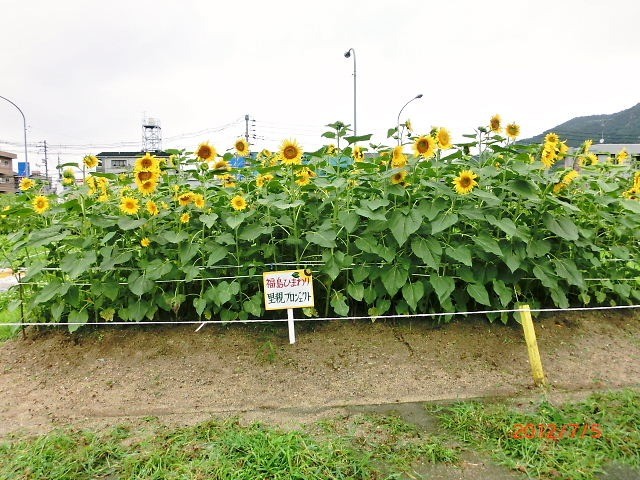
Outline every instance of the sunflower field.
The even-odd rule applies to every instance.
[[[590,141],[571,151],[556,134],[549,134],[542,145],[520,145],[514,141],[520,130],[516,123],[502,127],[496,115],[489,124],[464,137],[469,141],[454,146],[447,128],[437,128],[416,136],[404,124],[388,131],[392,146],[370,144],[371,135],[349,136],[348,126],[336,121],[323,136],[328,144],[316,152],[307,152],[294,140],[284,140],[279,151],[252,153],[244,138],[222,156],[206,141],[193,152],[170,150],[168,158],[141,155],[132,171],[121,175],[93,173],[79,186],[72,177],[80,165],[64,165],[66,186],[61,195],[44,195],[39,184],[26,178],[21,185],[22,193],[3,208],[3,254],[15,269],[26,268],[23,284],[29,292],[23,303],[31,321],[69,322],[70,331],[87,322],[220,319],[224,321],[278,318],[283,314],[264,310],[262,272],[303,268],[313,271],[315,307],[304,309],[304,315],[324,317],[358,315],[371,316],[510,309],[518,302],[556,307],[634,304],[640,299],[640,173],[624,150],[602,162],[590,150]],[[508,321],[507,312],[489,313],[490,320]],[[98,159],[87,155],[84,168],[95,168]]]

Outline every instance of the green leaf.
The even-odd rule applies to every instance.
[[[185,274],[184,280],[187,282],[191,282],[192,281],[199,276],[200,272],[200,270],[198,266],[194,265],[184,265],[180,268]]]
[[[261,294],[257,293],[248,300],[243,303],[243,310],[255,317],[261,316],[263,311],[263,298]]]
[[[578,240],[579,236],[579,232],[577,227],[569,217],[563,216],[555,217],[548,213],[543,216],[543,221],[545,225],[549,230],[565,240],[574,241]]]
[[[406,301],[413,311],[415,311],[417,307],[417,303],[421,300],[424,295],[424,286],[422,282],[416,282],[412,283],[406,283],[402,288],[402,293],[403,297]]]
[[[220,245],[215,245],[210,248],[210,253],[211,252],[207,261],[207,267],[211,266],[217,263],[225,258],[228,254],[228,249]]]
[[[367,218],[371,220],[375,220],[386,221],[386,214],[382,211],[376,212],[365,206],[360,206],[362,207],[358,207],[353,211],[359,215],[363,217]]]
[[[142,218],[138,219],[131,217],[120,217],[117,222],[120,229],[127,231],[130,230],[137,229],[143,226],[147,222],[147,218]]]
[[[195,309],[198,316],[202,316],[203,313],[207,305],[207,302],[205,298],[200,297],[196,297],[193,301],[193,305]]]
[[[51,311],[52,319],[56,323],[60,321],[63,312],[65,307],[65,303],[63,300],[52,305],[50,311]]]
[[[502,306],[504,308],[508,307],[513,297],[513,292],[511,288],[507,287],[503,281],[495,278],[492,282],[494,292],[498,295]]]
[[[109,247],[106,247],[100,250],[104,257],[102,262],[99,267],[103,271],[107,271],[112,269],[116,265],[128,262],[132,256],[132,251],[123,251]],[[113,250],[115,250],[115,255],[113,254]]]
[[[347,144],[353,144],[353,143],[369,141],[371,139],[372,135],[373,134],[365,134],[367,135],[351,136],[347,136],[343,138],[349,143]]]
[[[585,284],[584,279],[581,273],[575,263],[570,259],[565,258],[561,260],[555,259],[552,261],[555,267],[556,274],[560,277],[566,280],[569,284],[574,285],[582,289],[585,288]]]
[[[450,213],[444,213],[439,215],[432,221],[431,226],[431,233],[435,234],[445,230],[454,225],[458,222],[458,215]]]
[[[329,229],[316,232],[310,232],[305,235],[306,240],[310,243],[316,244],[322,247],[327,248],[334,248],[337,246],[335,241],[337,234],[333,229]]]
[[[361,199],[360,205],[369,209],[373,211],[381,207],[385,207],[389,205],[390,200],[383,198],[371,198],[367,199]]]
[[[388,293],[392,296],[396,294],[400,288],[402,288],[407,281],[408,277],[408,270],[399,265],[395,264],[395,265],[386,266],[381,268],[381,279],[384,286]]]
[[[534,184],[527,180],[523,179],[513,179],[506,183],[505,188],[525,198],[530,200],[534,200],[538,199],[538,188]]]
[[[425,239],[421,237],[417,237],[412,240],[411,246],[412,252],[427,265],[436,271],[440,266],[440,258],[442,251],[441,247],[438,241],[433,238]]]
[[[495,254],[496,256],[500,257],[502,256],[502,252],[498,243],[495,239],[485,232],[480,232],[477,237],[473,237],[473,242],[486,252]]]
[[[189,236],[186,232],[180,231],[182,232],[176,232],[172,230],[166,230],[159,235],[163,238],[168,242],[176,244],[181,242],[189,238]]]
[[[42,261],[37,261],[32,264],[28,267],[27,273],[22,277],[22,282],[28,282],[38,275],[47,265],[47,260],[40,260]]]
[[[346,302],[345,303],[346,297],[341,292],[335,291],[331,298],[330,303],[337,315],[342,316],[347,316],[349,312],[349,308]]]
[[[389,220],[389,227],[399,246],[403,245],[409,237],[412,234],[418,230],[421,225],[422,221],[421,217],[418,212],[414,210],[410,210],[408,214],[404,214],[398,210],[395,210]]]
[[[624,208],[637,214],[640,214],[640,203],[636,200],[626,199],[622,199],[621,198],[620,203]]]
[[[66,283],[63,283],[61,279],[57,278],[52,278],[48,284],[44,286],[36,296],[34,300],[34,304],[44,303],[50,300],[56,296],[64,296],[69,289],[70,285]]]
[[[510,237],[518,236],[518,237],[522,238],[522,233],[518,229],[516,225],[511,219],[507,218],[496,219],[493,215],[487,215],[486,220],[491,224],[497,227],[505,233]]]
[[[82,310],[78,311],[73,309],[69,314],[68,319],[68,324],[69,322],[68,328],[69,332],[73,333],[81,326],[87,323],[88,319],[88,314],[87,310]]]
[[[542,257],[546,255],[550,252],[551,248],[551,244],[549,241],[542,239],[532,239],[527,245],[527,255],[532,258]]]
[[[129,303],[128,308],[129,318],[134,321],[139,322],[146,316],[149,314],[150,305],[147,301],[140,300]]]
[[[211,228],[214,224],[215,226],[216,220],[220,217],[215,213],[212,213],[208,214],[202,214],[199,218],[199,219],[207,228]]]
[[[128,285],[129,289],[133,294],[137,296],[141,296],[146,293],[150,292],[154,286],[154,282],[148,279],[144,274],[142,276],[139,272],[135,271],[129,275],[128,280]]]
[[[156,259],[145,267],[146,276],[150,280],[155,281],[161,279],[173,269],[172,264],[166,260]]]
[[[199,245],[192,243],[184,243],[179,247],[178,251],[180,263],[181,265],[185,265],[190,262],[193,258],[195,256],[199,253]]]
[[[369,267],[360,265],[353,267],[352,274],[354,282],[359,283],[366,279],[369,275]]]
[[[441,304],[444,305],[450,302],[450,296],[455,289],[455,282],[453,278],[445,276],[440,276],[432,275],[429,280],[435,291]]]
[[[347,233],[352,233],[355,229],[359,220],[359,216],[355,212],[341,211],[338,214],[338,220],[340,224],[344,227]]]
[[[472,283],[467,285],[467,291],[472,298],[482,305],[491,306],[491,304],[488,293],[484,285],[476,283]]]
[[[362,301],[362,300],[364,296],[364,285],[361,283],[350,283],[347,287],[347,293],[353,298],[358,301]]]
[[[472,263],[471,250],[467,247],[463,245],[459,245],[455,248],[447,247],[446,254],[450,257],[466,265],[471,267]]]
[[[225,219],[226,223],[228,224],[230,228],[235,230],[236,228],[240,226],[245,219],[247,215],[240,213],[239,213],[232,215],[228,215]]]
[[[255,223],[250,225],[245,226],[237,237],[243,240],[252,241],[256,240],[262,235],[266,233],[270,233],[272,229],[259,223]]]
[[[60,262],[60,269],[69,275],[70,279],[75,279],[80,275],[87,272],[96,261],[97,257],[96,253],[92,251],[87,252],[75,252],[67,254]]]
[[[549,289],[556,289],[558,285],[556,280],[550,277],[548,273],[541,267],[541,266],[537,265],[533,268],[532,272],[536,278],[538,278],[545,287]]]
[[[112,301],[117,300],[120,290],[120,285],[115,281],[106,281],[99,284],[99,293],[100,293]]]

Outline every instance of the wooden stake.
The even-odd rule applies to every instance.
[[[529,305],[521,305],[519,312],[521,323],[523,327],[525,338],[527,344],[528,354],[533,376],[535,386],[545,385],[546,383],[542,366],[538,347]]]

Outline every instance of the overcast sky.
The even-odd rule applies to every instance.
[[[30,162],[36,167],[43,156],[35,144],[47,140],[51,162],[80,160],[85,154],[103,151],[140,151],[143,115],[160,119],[164,148],[193,148],[206,139],[223,152],[245,131],[244,114],[250,114],[253,149],[276,148],[284,138],[296,138],[307,151],[321,146],[322,125],[338,120],[353,124],[353,60],[342,55],[349,47],[355,49],[357,65],[357,134],[373,133],[375,143],[387,142],[384,132],[395,125],[401,107],[418,93],[425,95],[406,107],[400,121],[410,118],[417,133],[428,132],[432,126],[446,126],[457,137],[487,123],[493,113],[520,124],[525,138],[577,116],[616,112],[640,103],[640,38],[637,27],[640,16],[639,0],[430,1],[330,0],[315,1],[245,0],[218,2],[211,0],[106,0],[0,0],[0,94],[16,103],[26,115]],[[0,148],[24,156],[22,118],[14,107],[0,98]]]

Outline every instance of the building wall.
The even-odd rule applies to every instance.
[[[16,193],[16,176],[13,170],[13,160],[18,156],[8,152],[0,151],[0,194],[7,193]]]

